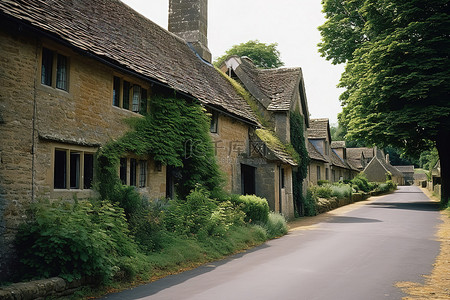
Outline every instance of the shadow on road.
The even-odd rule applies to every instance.
[[[364,218],[354,217],[340,216],[336,216],[332,218],[329,220],[325,222],[328,223],[369,223],[382,222],[381,220],[375,219]]]
[[[136,300],[153,295],[168,288],[175,286],[195,277],[212,271],[218,267],[231,261],[242,257],[250,253],[269,247],[266,243],[259,246],[231,256],[225,259],[209,263],[194,269],[177,274],[168,276],[148,284],[143,285],[118,293],[106,295],[100,299],[120,300],[123,299]]]
[[[374,202],[367,205],[379,208],[401,209],[406,210],[427,211],[438,211],[439,209],[439,203],[435,202],[423,201],[419,201],[421,202]]]

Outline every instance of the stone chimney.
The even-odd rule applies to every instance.
[[[386,154],[386,164],[390,164],[390,159],[389,154]]]
[[[197,53],[200,56],[206,61],[211,62],[212,58],[211,54],[208,48],[207,35],[207,0],[169,0],[169,15],[168,30],[187,41]]]

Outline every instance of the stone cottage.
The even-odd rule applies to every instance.
[[[360,171],[348,161],[347,154],[347,150],[345,141],[332,141],[330,145],[331,151],[332,170],[331,173],[331,181],[334,182],[345,180],[349,180],[356,176]]]
[[[305,130],[309,125],[309,115],[303,76],[301,68],[258,69],[248,57],[229,56],[220,68],[225,73],[235,80],[245,88],[255,101],[255,108],[257,113],[266,127],[271,128],[276,136],[282,144],[290,144],[294,138],[305,138]],[[265,159],[262,164],[258,163],[254,164],[249,163],[247,168],[253,172],[256,184],[255,189],[258,193],[264,194],[272,210],[279,211],[289,218],[294,217],[294,206],[292,176],[298,165],[294,158],[286,151],[272,143],[265,143],[265,149],[257,148],[252,149],[259,151]],[[293,137],[290,133],[290,114],[295,112],[301,115],[303,122],[303,137]],[[257,131],[253,139],[257,144],[265,140]]]
[[[394,166],[395,168],[403,174],[405,184],[410,185],[414,184],[414,179],[415,181],[414,174],[414,165],[404,165],[402,166]]]
[[[369,181],[374,182],[384,182],[388,179],[392,180],[395,184],[400,185],[404,185],[404,178],[402,173],[389,163],[389,155],[384,155],[384,152],[376,147],[374,147],[373,150],[374,155],[373,157],[364,169],[363,173],[364,173]]]
[[[211,115],[211,133],[220,167],[227,177],[226,190],[238,194],[254,194],[268,198],[273,210],[282,212],[288,217],[293,216],[291,172],[297,165],[287,152],[257,138],[256,130],[260,125],[250,106],[223,75],[210,64],[211,56],[207,47],[207,0],[172,1],[168,32],[117,0],[82,0],[74,1],[50,0],[0,1],[0,257],[0,279],[4,279],[11,270],[12,244],[16,228],[25,218],[25,212],[29,204],[41,198],[54,199],[82,199],[96,195],[91,185],[94,179],[95,154],[102,145],[123,135],[129,128],[123,120],[132,117],[139,117],[149,111],[149,101],[156,96],[171,97],[175,94],[184,101],[199,101]],[[132,186],[150,198],[170,196],[172,192],[171,173],[166,166],[156,163],[151,156],[140,156],[130,153],[122,158],[117,171],[123,183]],[[292,78],[292,90],[284,97],[275,97],[270,106],[282,140],[290,141],[286,112],[292,109],[301,111],[308,123],[307,104],[300,70],[296,70]],[[186,9],[185,5],[199,9]]]

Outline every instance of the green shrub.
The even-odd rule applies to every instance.
[[[318,186],[311,187],[315,190],[315,193],[318,198],[323,198],[328,199],[332,197],[332,190],[329,184],[328,185]]]
[[[304,206],[306,216],[313,216],[317,215],[317,208],[316,204],[317,200],[317,196],[315,193],[315,189],[311,188],[308,188]]]
[[[330,186],[330,187],[332,191],[331,196],[340,199],[345,199],[351,197],[352,189],[352,188],[350,185],[346,184],[334,184]]]
[[[229,201],[219,202],[209,197],[209,193],[202,188],[196,187],[186,198],[186,200],[170,200],[165,212],[164,222],[167,230],[183,235],[223,235],[228,230],[231,225],[244,225],[244,213],[238,209]]]
[[[351,184],[352,182],[353,186],[356,185],[360,191],[368,192],[371,190],[367,179],[363,173],[360,173],[351,180]]]
[[[77,201],[75,204],[64,202],[56,202],[52,204],[43,202],[38,203],[32,206],[33,217],[32,221],[22,225],[19,230],[16,239],[16,246],[18,250],[18,256],[23,267],[22,272],[32,277],[38,276],[43,277],[59,276],[69,281],[86,276],[95,278],[102,282],[109,281],[120,272],[125,276],[130,276],[135,273],[137,267],[131,263],[129,258],[139,256],[137,245],[130,237],[123,209],[106,201],[95,203]]]
[[[258,197],[254,195],[239,195],[241,196],[232,195],[231,200],[235,205],[239,206],[246,215],[245,220],[247,222],[253,222],[265,224],[269,217],[269,207],[266,199]]]
[[[331,183],[327,180],[318,180],[317,183],[317,185],[321,186],[324,185]]]
[[[288,228],[287,223],[285,217],[278,213],[272,212],[270,212],[269,215],[267,222],[264,226],[267,232],[269,238],[273,238],[278,237],[284,235],[288,232]]]

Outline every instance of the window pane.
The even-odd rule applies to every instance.
[[[321,166],[317,166],[317,180],[321,180],[320,167]]]
[[[218,123],[218,113],[216,111],[212,111],[211,114],[210,133],[217,133]]]
[[[125,109],[129,109],[129,105],[130,91],[130,83],[126,81],[124,81],[123,84],[123,108]]]
[[[42,55],[41,77],[41,83],[45,85],[51,86],[52,82],[51,83],[52,79],[53,57],[53,52],[46,48],[43,48]]]
[[[92,154],[85,154],[84,157],[84,177],[83,188],[86,189],[90,189],[92,185],[93,178],[93,174],[94,166],[93,168],[94,162],[94,155]]]
[[[122,184],[126,185],[127,183],[127,159],[125,158],[121,158],[120,161],[120,179],[122,183]]]
[[[147,161],[140,161],[140,170],[139,183],[139,187],[141,187],[141,188],[146,186],[147,168]]]
[[[120,78],[114,76],[113,85],[113,106],[119,107],[120,105]]]
[[[130,161],[130,186],[136,186],[136,159],[131,158]]]
[[[79,189],[80,187],[80,153],[75,153],[71,152],[70,155],[70,188],[73,189]]]
[[[132,109],[132,111],[135,112],[139,112],[139,106],[141,99],[141,87],[138,85],[134,85],[133,88]]]
[[[56,84],[56,88],[68,91],[68,84],[67,77],[68,79],[67,57],[64,56],[59,54],[57,56],[57,73]]]
[[[141,92],[141,99],[140,110],[140,114],[144,114],[143,115],[147,113],[147,91],[146,89],[142,89]]]
[[[66,155],[66,151],[59,150],[55,150],[54,172],[54,188],[57,189],[65,189],[66,187],[66,173],[67,175],[66,168],[67,164],[66,163],[67,158]]]

